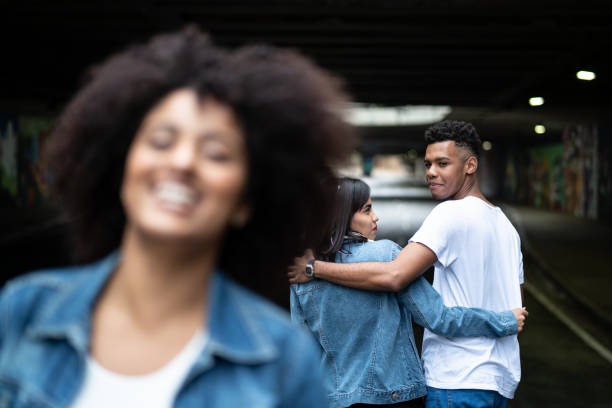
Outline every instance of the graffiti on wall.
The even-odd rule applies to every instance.
[[[563,136],[563,145],[564,149],[563,168],[566,203],[565,210],[579,216],[584,216],[592,218],[597,217],[597,188],[598,182],[597,159],[597,129],[592,126],[575,125],[566,127]]]
[[[50,182],[50,176],[47,164],[41,154],[51,128],[53,124],[53,120],[49,118],[32,116],[19,116],[19,132],[22,152],[20,155],[20,193],[21,203],[26,206],[33,206],[42,203],[46,200]]]
[[[16,129],[16,120],[7,119],[5,120],[0,120],[0,188],[2,189],[12,197],[16,197],[18,192],[18,166],[17,162],[18,142],[18,137]]]
[[[563,148],[562,144],[553,144],[555,145],[540,146],[529,150],[528,182],[528,202],[538,208],[563,209],[565,200],[564,193],[564,183],[562,170]]]
[[[53,119],[34,116],[19,116],[21,117],[4,119],[0,116],[0,192],[3,198],[10,200],[12,206],[27,207],[36,206],[46,202],[46,195],[49,189],[50,177],[47,165],[40,154],[53,123]]]
[[[534,207],[566,211],[580,217],[596,218],[598,214],[598,204],[597,190],[598,182],[597,159],[597,129],[591,126],[573,125],[565,128],[561,143],[535,147],[528,150],[528,160],[526,180],[527,192],[526,202]],[[506,172],[508,177],[506,190],[516,190],[517,168],[514,160],[508,160]]]
[[[506,152],[505,168],[503,170],[503,186],[502,191],[504,197],[518,203],[528,203],[529,190],[530,184],[528,174],[530,166],[530,160],[528,155],[516,146]]]

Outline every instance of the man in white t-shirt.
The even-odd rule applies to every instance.
[[[522,307],[523,270],[519,235],[500,209],[489,202],[480,191],[477,174],[481,141],[474,127],[469,123],[457,121],[443,121],[429,128],[424,135],[428,144],[425,157],[426,176],[433,198],[445,201],[435,207],[407,245],[393,262],[340,264],[312,261],[308,255],[299,259],[290,272],[291,282],[302,282],[309,279],[303,272],[309,260],[314,269],[314,276],[347,286],[371,290],[401,290],[431,265],[435,266],[434,287],[441,295],[446,305],[484,308],[499,311]],[[428,389],[426,405],[430,407],[446,407],[450,403],[473,407],[505,407],[508,398],[512,398],[520,380],[520,358],[517,337],[512,336],[496,339],[482,337],[449,339],[425,331],[422,356]]]

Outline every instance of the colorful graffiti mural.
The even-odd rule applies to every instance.
[[[20,193],[22,205],[31,206],[41,204],[46,201],[50,182],[50,175],[48,170],[48,166],[41,154],[53,123],[52,118],[29,116],[21,116],[19,119],[19,131],[22,149],[20,175]]]
[[[598,218],[598,135],[596,126],[572,125],[565,128],[560,142],[531,148],[524,151],[511,151],[506,158],[504,196],[539,208],[559,210],[590,218]]]
[[[528,201],[533,205],[539,208],[563,209],[564,203],[564,194],[562,164],[563,152],[563,146],[560,144],[556,144],[529,149],[528,186]]]
[[[10,200],[10,206],[25,207],[44,205],[47,201],[46,197],[50,180],[48,168],[42,157],[41,152],[54,120],[48,117],[28,116],[11,117],[7,116],[0,116],[0,192],[4,200]]]
[[[597,218],[597,187],[598,181],[597,160],[597,130],[595,126],[574,125],[566,128],[563,134],[563,155],[562,168],[565,188],[564,195],[565,199],[564,208],[567,211],[579,216],[585,216],[591,218]]]

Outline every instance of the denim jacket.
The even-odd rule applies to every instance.
[[[417,323],[440,335],[448,337],[480,336],[499,337],[517,333],[516,319],[511,311],[496,313],[482,309],[444,306],[440,296],[424,278],[420,277],[399,293],[366,291],[340,286],[326,281],[315,279],[306,283],[291,285],[291,311],[292,319],[308,328],[323,348],[322,364],[324,369],[330,407],[345,407],[355,403],[388,404],[414,399],[426,395],[426,386],[412,328],[412,318]],[[362,243],[346,243],[336,257],[336,262],[392,261],[402,248],[387,239]]]
[[[285,312],[235,283],[221,272],[215,272],[210,285],[209,340],[194,363],[174,402],[174,407],[320,407],[326,404],[325,391],[321,383],[319,350],[309,335],[293,325]],[[92,305],[118,262],[118,254],[114,253],[95,264],[45,271],[24,276],[8,283],[0,294],[0,407],[52,408],[70,406],[83,385],[90,339]]]

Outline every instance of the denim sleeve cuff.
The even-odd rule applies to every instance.
[[[512,335],[518,333],[518,326],[516,318],[511,310],[508,310],[501,313],[502,319],[504,323],[504,331],[505,335]]]

